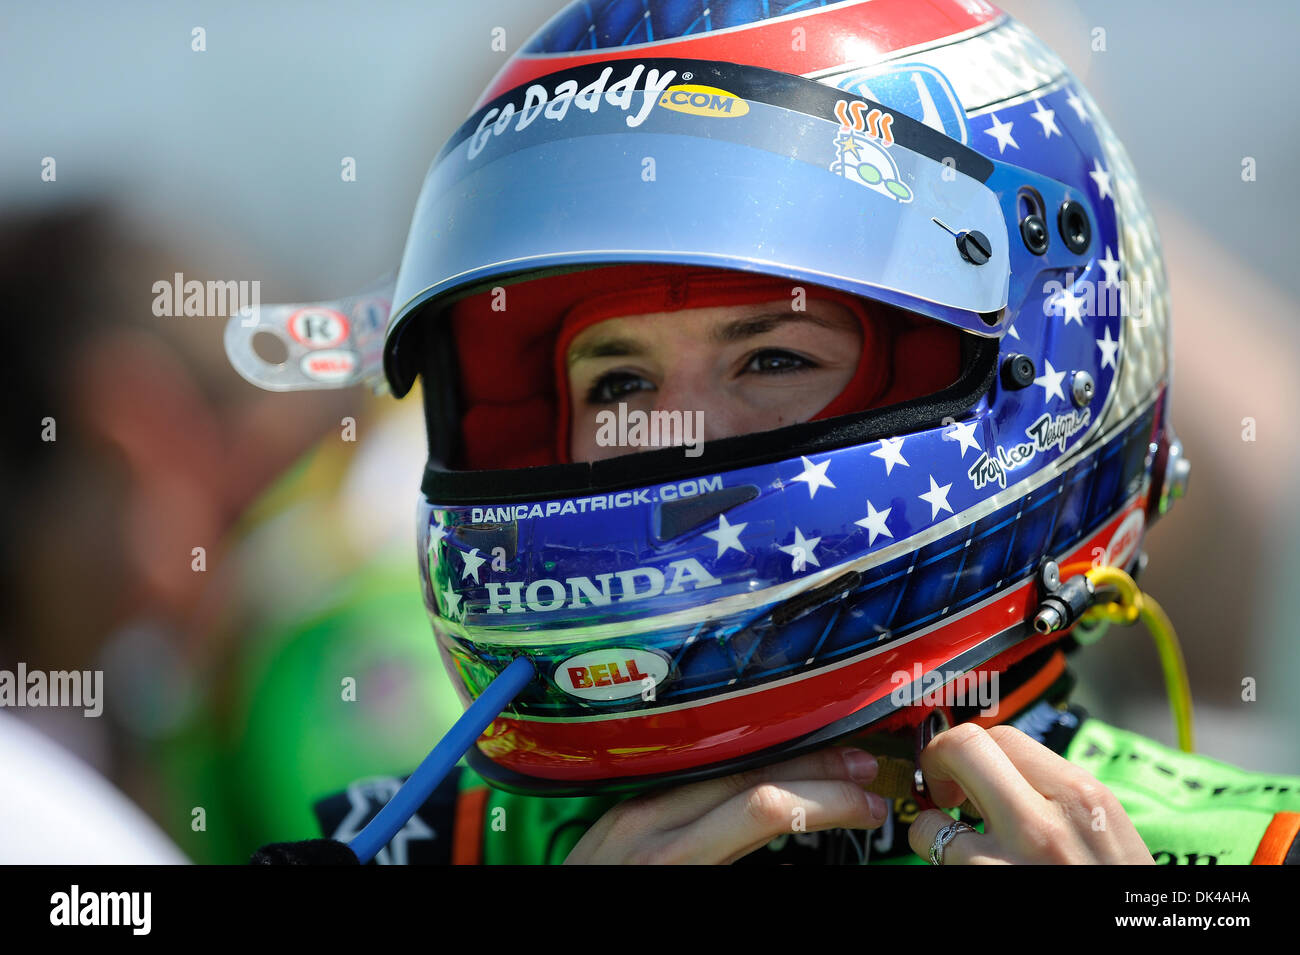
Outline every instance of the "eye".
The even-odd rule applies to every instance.
[[[591,404],[608,404],[625,398],[640,391],[654,389],[654,385],[642,376],[627,372],[611,372],[603,375],[592,385],[587,394],[586,401]]]
[[[744,371],[762,374],[777,374],[793,372],[817,367],[816,363],[799,355],[784,350],[768,349],[753,354]]]

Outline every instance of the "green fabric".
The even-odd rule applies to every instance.
[[[1248,772],[1204,756],[1180,752],[1133,733],[1091,718],[1084,720],[1063,756],[1092,773],[1117,796],[1158,864],[1249,864],[1275,812],[1300,810],[1300,777]],[[558,799],[524,796],[491,789],[485,815],[483,837],[483,864],[561,864],[589,827],[623,797],[603,796]],[[871,864],[930,864],[913,853],[887,859],[872,858]],[[461,775],[461,790],[487,786],[481,777],[468,770]]]
[[[1117,796],[1158,864],[1249,864],[1275,812],[1300,811],[1300,777],[1245,771],[1205,756],[1185,753],[1091,718],[1085,721],[1063,755],[1092,773]]]
[[[311,808],[314,802],[365,776],[406,774],[425,757],[431,744],[447,732],[461,713],[460,703],[441,664],[418,591],[408,586],[409,564],[400,568],[375,566],[354,581],[352,593],[296,630],[256,644],[259,651],[246,669],[244,702],[238,708],[242,725],[235,725],[228,766],[244,825],[245,845],[313,838],[319,829]],[[344,700],[343,679],[356,680],[356,701]]]
[[[441,662],[418,589],[413,587],[409,555],[397,560],[373,564],[350,579],[348,589],[308,618],[258,635],[245,643],[230,697],[220,711],[207,706],[157,755],[166,773],[169,802],[166,815],[171,833],[191,859],[205,863],[242,863],[261,844],[319,837],[313,804],[358,779],[378,775],[404,775],[417,765],[460,715],[463,709]],[[195,805],[206,810],[206,830],[193,831],[189,815]],[[355,701],[344,699],[343,679],[355,679]]]
[[[491,789],[484,815],[482,864],[542,865],[562,863],[585,833],[604,813],[620,801],[621,796],[600,796],[561,798],[523,796]],[[461,775],[460,791],[488,786],[482,777],[467,768]]]

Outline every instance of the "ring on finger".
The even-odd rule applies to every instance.
[[[956,836],[964,832],[977,832],[974,828],[968,824],[960,821],[955,821],[943,827],[936,833],[930,852],[930,858],[933,865],[940,866],[944,864],[944,853],[947,846]]]

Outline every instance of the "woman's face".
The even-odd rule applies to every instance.
[[[566,357],[570,395],[570,453],[572,461],[594,461],[644,449],[599,446],[597,414],[626,403],[628,411],[702,411],[704,441],[768,430],[811,419],[845,388],[854,375],[862,347],[862,333],[855,315],[845,305],[810,298],[804,311],[793,311],[786,299],[759,304],[710,307],[612,318],[586,328],[571,341]]]

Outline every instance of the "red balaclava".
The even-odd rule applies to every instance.
[[[568,346],[579,332],[597,322],[616,317],[722,305],[790,301],[793,287],[802,286],[809,298],[823,298],[845,305],[858,317],[864,345],[853,377],[843,391],[817,414],[813,420],[889,405],[934,392],[955,381],[960,372],[960,331],[832,288],[755,273],[666,264],[613,265],[550,276],[506,286],[504,302],[491,290],[455,302],[449,310],[459,367],[462,447],[454,466],[463,469],[508,469],[568,462],[570,410],[566,358]]]
[[[589,326],[617,317],[721,306],[759,304],[772,301],[790,302],[794,287],[804,287],[808,298],[830,300],[846,306],[856,316],[863,336],[862,351],[853,377],[839,395],[813,417],[813,421],[869,407],[886,389],[888,378],[885,359],[889,352],[882,339],[889,332],[863,299],[842,291],[759,274],[711,269],[679,269],[670,276],[655,275],[652,267],[643,280],[602,294],[583,297],[564,314],[555,346],[555,390],[558,399],[555,444],[555,453],[559,462],[569,462],[571,412],[566,358],[569,346],[575,337]]]

